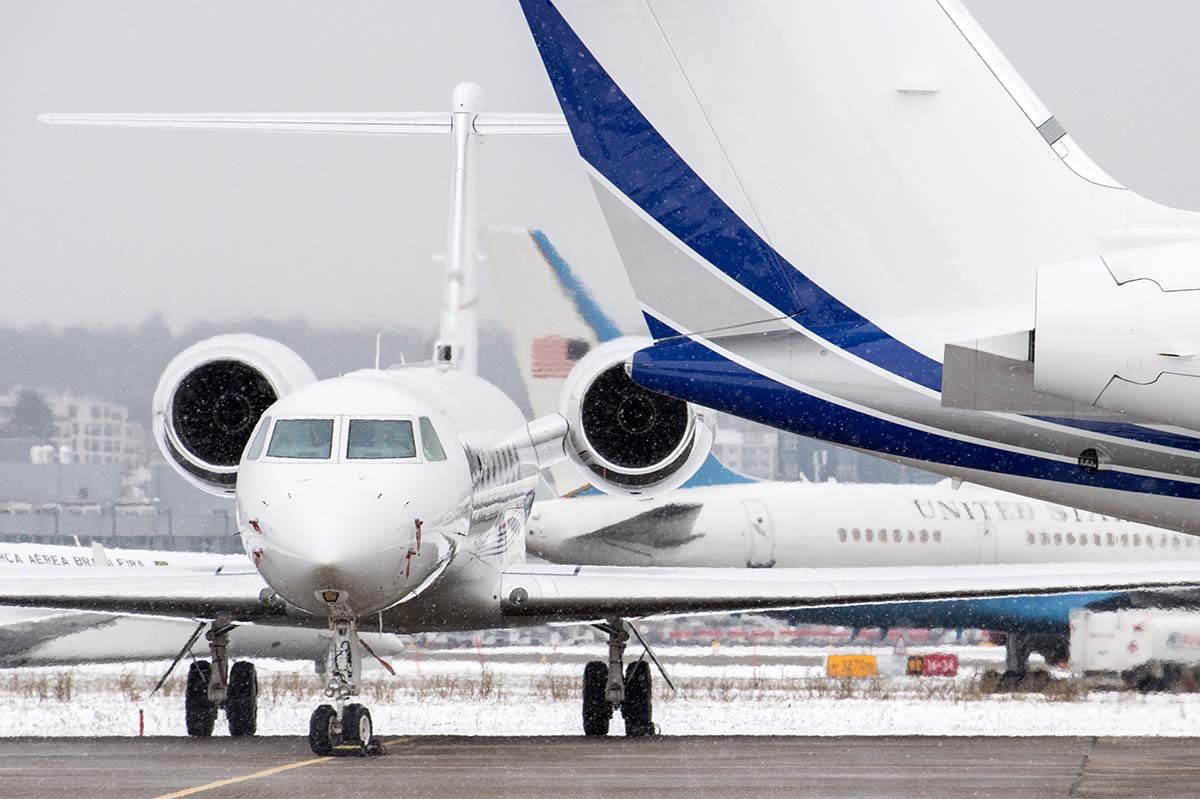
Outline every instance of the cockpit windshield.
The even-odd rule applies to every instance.
[[[349,423],[348,443],[346,457],[350,459],[399,459],[416,457],[416,449],[412,422],[408,420],[351,419]]]
[[[329,460],[332,453],[332,443],[334,423],[332,419],[283,419],[276,422],[267,454],[270,457]]]

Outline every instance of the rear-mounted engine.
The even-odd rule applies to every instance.
[[[187,348],[170,362],[157,385],[153,401],[153,425],[155,440],[167,461],[191,483],[211,494],[233,496],[240,456],[263,412],[280,397],[316,380],[312,371],[298,355],[281,343],[254,335],[238,334],[212,337]]]
[[[701,466],[711,449],[715,428],[714,413],[638,386],[627,374],[625,362],[632,353],[652,343],[648,340],[626,336],[594,349],[573,368],[561,394],[559,412],[568,422],[567,456],[588,480],[600,490],[616,495],[652,497],[684,484]]]

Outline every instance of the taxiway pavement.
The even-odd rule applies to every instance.
[[[390,737],[386,756],[371,758],[315,758],[301,737],[183,739],[179,738],[0,739],[0,797],[71,799],[140,797],[158,799],[254,797],[260,799],[347,796],[430,798],[654,797],[919,797],[929,799],[972,797],[1192,797],[1200,784],[1200,740],[1165,738],[709,737],[666,736],[641,740],[558,737]]]

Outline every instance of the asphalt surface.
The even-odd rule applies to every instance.
[[[846,738],[662,737],[654,739],[506,738],[432,736],[391,738],[386,755],[370,758],[315,758],[304,739],[294,737],[190,740],[178,738],[0,739],[0,797],[71,799],[134,797],[157,799],[253,797],[259,799],[341,796],[458,798],[625,797],[920,797],[926,799],[973,797],[1195,797],[1200,790],[1200,740],[1132,738]]]

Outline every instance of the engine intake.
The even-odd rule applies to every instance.
[[[316,380],[313,372],[295,352],[278,342],[251,334],[213,336],[186,349],[170,362],[159,381],[153,403],[155,440],[167,461],[192,484],[212,494],[227,496],[234,492],[238,465],[244,448],[264,411],[282,396]]]
[[[572,369],[560,399],[560,413],[568,422],[567,456],[587,479],[603,491],[617,495],[646,497],[658,495],[681,485],[699,469],[711,449],[715,425],[710,412],[686,402],[645,389],[629,378],[625,365],[630,354],[651,343],[642,338],[625,337],[595,348]]]

